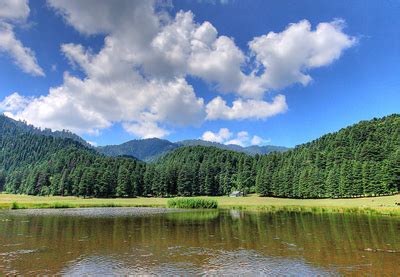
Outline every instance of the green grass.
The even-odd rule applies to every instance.
[[[343,213],[356,213],[385,215],[400,216],[400,206],[396,206],[395,203],[400,203],[400,194],[395,195],[378,197],[339,199],[293,199],[266,197],[260,197],[253,195],[246,197],[239,197],[235,198],[229,197],[192,197],[189,199],[201,199],[214,200],[218,202],[218,208],[227,209],[252,210],[256,210],[272,212],[277,211],[309,212],[320,213],[324,212]],[[118,198],[112,199],[90,198],[72,197],[50,196],[36,196],[5,194],[0,194],[0,208],[10,209],[37,208],[69,208],[92,207],[167,207],[169,198]]]
[[[170,208],[191,209],[214,209],[218,208],[218,204],[217,200],[213,199],[197,198],[173,198],[168,200],[167,205]]]

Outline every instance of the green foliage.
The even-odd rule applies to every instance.
[[[399,160],[400,146],[400,115],[393,115],[378,119],[374,119],[370,121],[364,121],[331,134],[326,135],[312,142],[298,146],[294,149],[286,152],[260,156],[257,166],[256,184],[258,193],[264,196],[292,197],[299,198],[352,197],[386,195],[400,191],[400,164]]]
[[[113,197],[117,195],[116,191],[117,185],[124,190],[118,189],[118,195],[132,197],[142,194],[142,176],[146,167],[144,163],[131,158],[112,158],[101,155],[77,141],[66,138],[60,138],[38,133],[38,129],[34,132],[20,126],[25,126],[4,116],[0,116],[0,186],[4,186],[5,191],[11,193],[21,193],[33,195],[56,195],[69,196],[67,195],[98,197]],[[127,174],[119,175],[120,170]]]
[[[34,195],[50,195],[94,197],[185,196],[210,196],[227,195],[233,190],[239,190],[246,193],[255,191],[264,196],[299,198],[353,197],[385,195],[400,192],[400,115],[392,115],[379,119],[364,121],[283,153],[276,152],[271,154],[250,156],[243,153],[206,146],[194,146],[180,147],[160,158],[154,163],[148,164],[129,157],[107,157],[86,146],[68,132],[60,133],[57,137],[53,132],[40,130],[12,120],[4,116],[0,116],[0,189],[10,193],[20,193]]]
[[[215,147],[224,150],[228,150],[240,152],[253,156],[257,154],[267,154],[273,152],[283,152],[288,150],[288,148],[277,146],[265,145],[267,146],[256,146],[242,147],[238,145],[228,145],[212,142],[200,140],[185,140],[174,143],[166,140],[155,138],[149,138],[151,139],[132,140],[119,145],[112,145],[97,147],[96,150],[101,153],[108,156],[115,157],[127,156],[136,158],[146,162],[153,162],[178,148],[188,146],[198,146]]]
[[[188,209],[214,209],[218,208],[218,203],[217,201],[213,199],[197,198],[173,198],[168,200],[167,206],[171,208]]]
[[[215,142],[206,141],[198,139],[194,140],[186,140],[180,141],[176,143],[180,146],[198,146],[215,147],[224,150],[228,150],[240,152],[247,154],[252,156],[264,154],[268,154],[274,152],[284,152],[290,149],[285,147],[279,146],[268,145],[262,146],[252,146],[244,147],[234,144],[228,144],[228,145]]]
[[[21,209],[21,205],[20,205],[16,202],[15,201],[13,202],[12,203],[10,207],[10,209]]]

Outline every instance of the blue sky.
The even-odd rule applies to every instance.
[[[132,4],[132,1],[21,1],[0,5],[0,109],[8,115],[42,127],[71,129],[97,145],[116,144],[135,138],[158,136],[174,141],[185,139],[203,138],[223,143],[254,144],[272,144],[292,147],[362,120],[400,112],[400,31],[400,2],[396,1],[207,1],[181,1]],[[246,108],[239,110],[233,109],[234,101]],[[299,29],[304,36],[296,37],[295,27]],[[273,39],[266,38],[269,32],[277,33]],[[183,29],[188,32],[177,40]],[[197,42],[201,40],[201,50],[197,50]],[[254,42],[254,47],[250,49],[249,42]],[[285,49],[290,43],[295,44],[289,49]],[[303,80],[304,75],[311,78],[307,81]],[[320,23],[325,25],[316,31]],[[302,75],[290,75],[295,71]]]

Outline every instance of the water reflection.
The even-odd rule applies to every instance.
[[[80,210],[78,217],[74,211],[6,212],[0,213],[0,272],[12,274],[58,274],[80,275],[84,273],[97,274],[171,274],[205,274],[218,275],[222,274],[301,275],[329,275],[358,273],[395,275],[400,273],[398,265],[400,260],[400,220],[386,217],[374,217],[350,215],[326,215],[287,213],[250,213],[226,211],[213,211],[166,213],[162,210],[140,209],[122,209],[109,211],[90,209]]]

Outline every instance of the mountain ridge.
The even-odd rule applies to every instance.
[[[386,195],[400,192],[400,114],[394,114],[383,118],[363,121],[329,134],[285,152],[276,152],[265,155],[252,156],[235,151],[205,146],[191,146],[179,147],[163,156],[153,163],[145,163],[127,156],[109,157],[99,153],[92,147],[87,147],[70,138],[58,138],[19,123],[0,115],[0,189],[10,193],[20,193],[34,195],[65,195],[104,197],[170,196],[226,195],[235,190],[247,192],[255,192],[263,196],[298,198],[353,197]],[[161,141],[167,144],[171,142]]]
[[[274,152],[283,152],[289,150],[289,148],[278,146],[269,145],[261,146],[252,146],[244,147],[232,144],[228,145],[214,142],[206,141],[199,139],[191,139],[174,142],[168,140],[155,138],[151,138],[149,139],[141,139],[131,140],[118,145],[114,145],[100,146],[96,148],[97,151],[107,156],[115,157],[120,156],[132,156],[144,161],[149,162],[154,161],[178,148],[188,146],[200,146],[215,147],[219,149],[228,150],[244,153],[253,156],[257,154],[268,154]]]
[[[122,156],[131,156],[143,161],[151,161],[156,159],[160,156],[166,153],[170,152],[179,147],[178,145],[167,140],[155,138],[151,138],[147,139],[137,139],[128,141],[121,144],[113,145],[100,146],[95,148],[98,152],[107,156],[113,157]]]
[[[39,128],[29,124],[25,121],[19,121],[9,117],[4,114],[0,113],[0,119],[3,120],[7,120],[9,124],[12,124],[19,128],[20,132],[27,132],[40,135],[49,136],[56,138],[70,139],[80,143],[85,146],[90,148],[91,147],[92,147],[88,142],[78,135],[70,131],[65,129],[61,131],[53,131],[52,129],[48,128]]]

